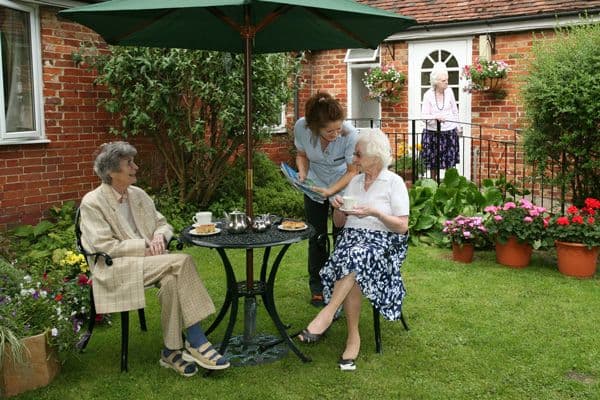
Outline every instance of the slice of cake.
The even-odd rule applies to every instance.
[[[216,232],[216,229],[215,224],[202,224],[195,227],[195,233],[200,234],[205,234],[212,233]]]
[[[306,225],[304,222],[300,221],[284,220],[281,225],[283,229],[301,229],[306,227]]]

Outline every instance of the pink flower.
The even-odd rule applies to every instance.
[[[493,217],[495,221],[499,221],[503,220],[503,217],[499,215],[496,215]]]
[[[503,209],[504,211],[509,210],[513,208],[516,208],[516,204],[513,202],[508,202],[504,204]]]
[[[530,223],[534,220],[529,216],[525,216],[523,219],[523,221],[527,223]]]

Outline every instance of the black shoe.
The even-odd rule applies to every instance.
[[[311,299],[310,304],[314,306],[315,307],[324,307],[324,299],[322,294],[318,293],[319,294],[313,294]]]
[[[345,371],[352,371],[356,370],[356,368],[355,359],[344,359],[340,357],[338,363],[340,370]]]

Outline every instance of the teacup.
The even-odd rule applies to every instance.
[[[357,199],[353,196],[343,196],[343,203],[341,208],[345,210],[350,210],[354,209],[357,203]]]
[[[200,225],[210,224],[212,221],[212,212],[208,211],[202,211],[196,213],[193,218],[194,223]]]

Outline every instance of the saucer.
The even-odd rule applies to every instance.
[[[284,225],[278,225],[277,227],[279,230],[292,232],[293,231],[299,231],[307,229],[308,227],[305,223],[304,226],[296,228],[286,228],[282,226]]]
[[[190,235],[197,236],[209,236],[217,234],[221,232],[221,229],[216,227],[214,232],[202,233],[198,233],[193,229],[192,228],[189,232]]]

